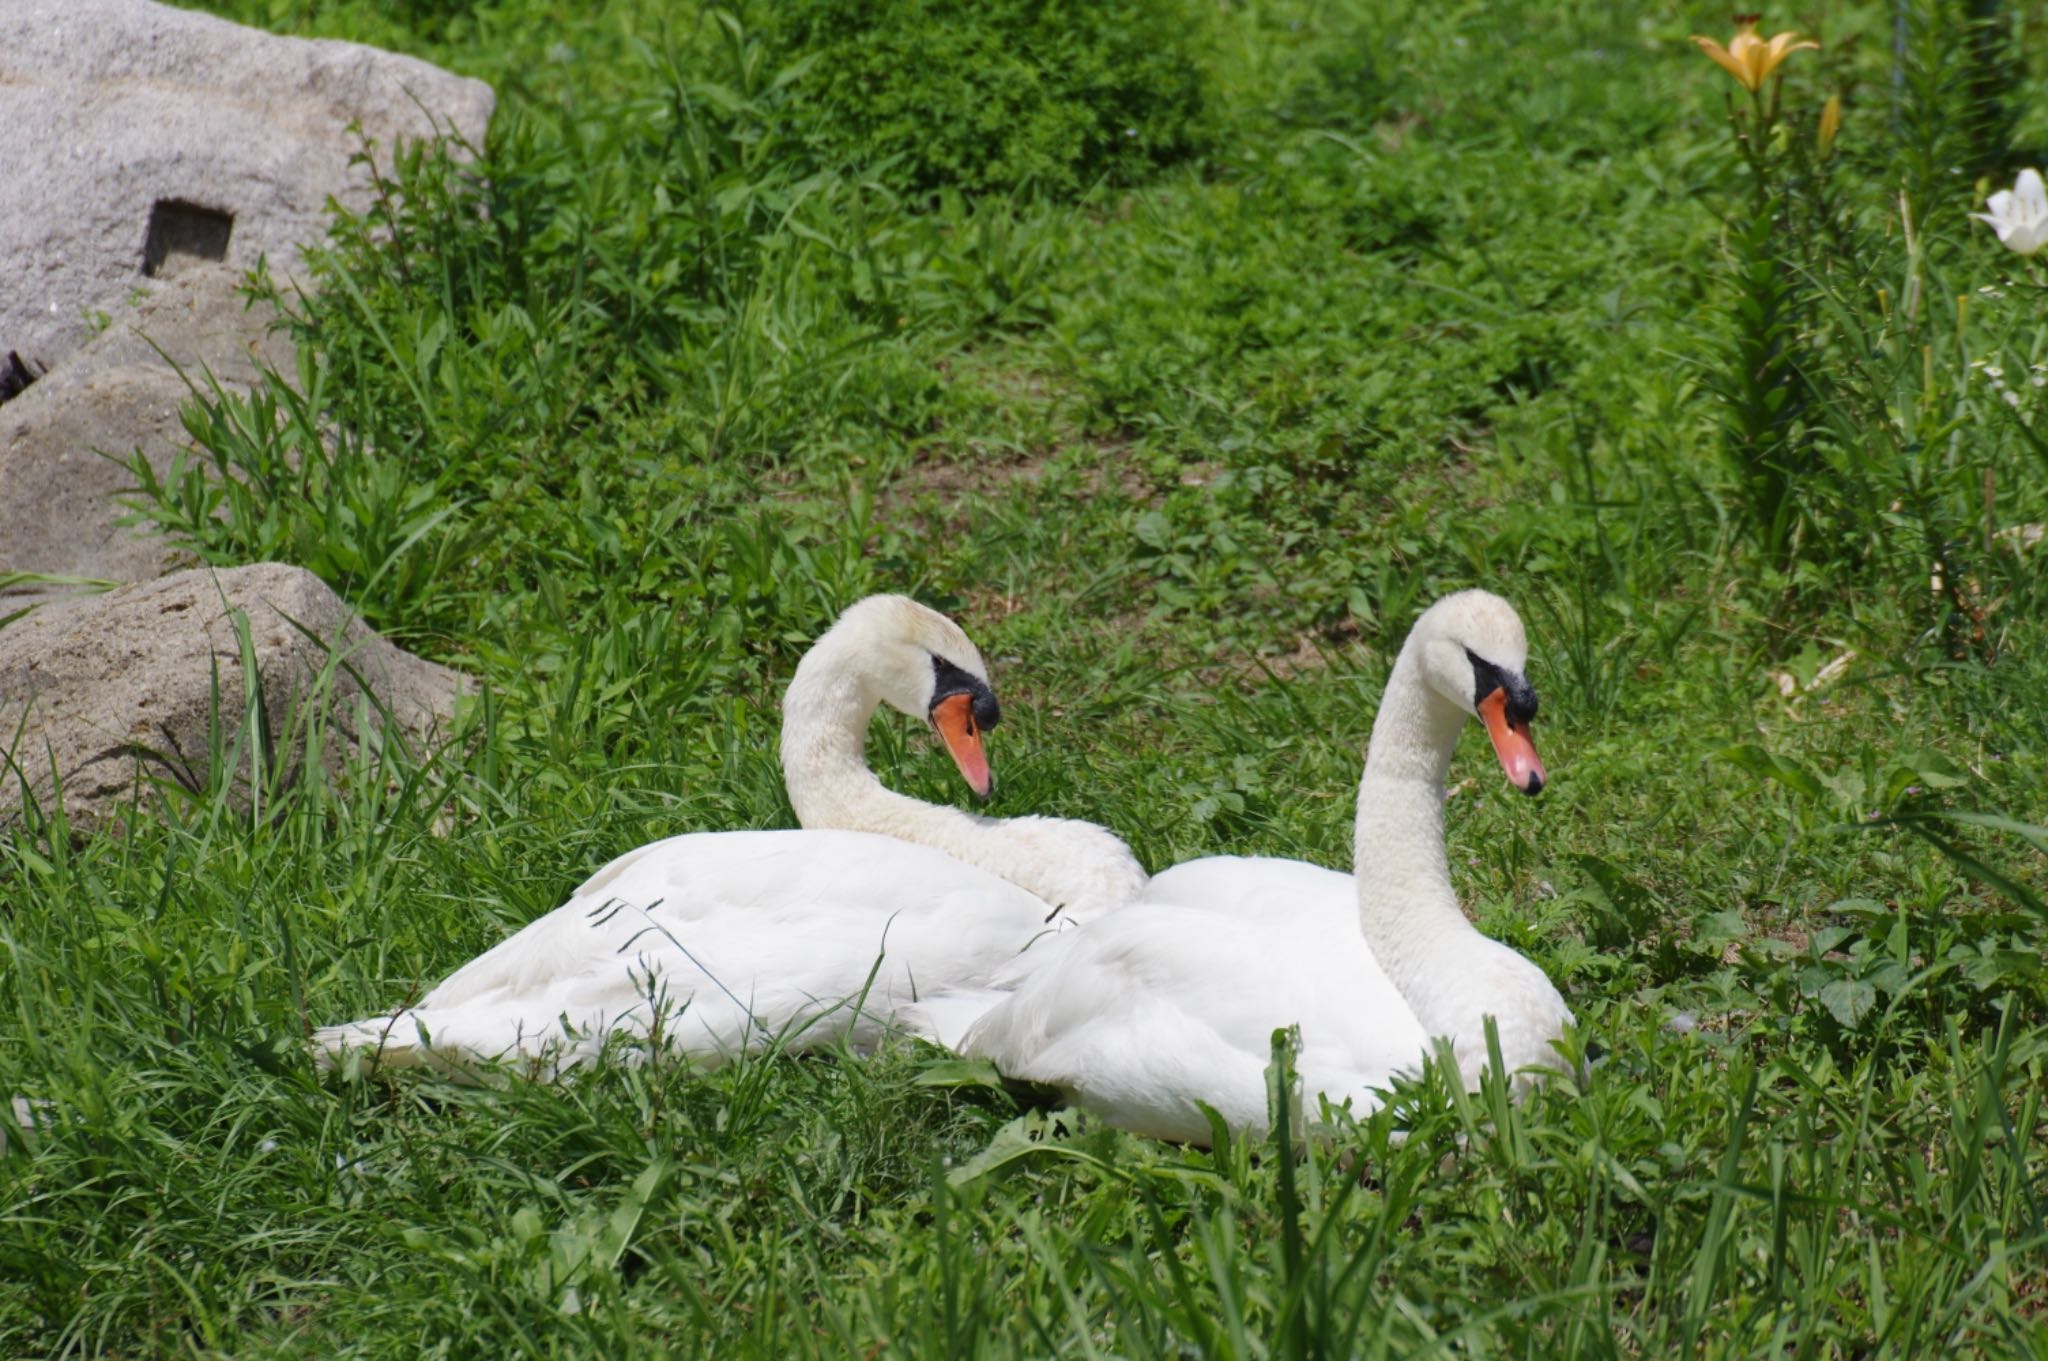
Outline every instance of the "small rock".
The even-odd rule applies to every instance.
[[[304,568],[261,564],[228,570],[192,569],[107,593],[43,606],[0,630],[0,829],[20,821],[25,792],[47,813],[58,793],[73,829],[86,832],[113,822],[132,805],[152,803],[164,783],[203,791],[215,780],[209,763],[216,721],[233,747],[245,713],[240,642],[231,610],[244,613],[269,724],[269,768],[299,775],[309,705],[317,700],[328,729],[320,752],[327,775],[337,774],[367,725],[424,752],[451,734],[456,701],[472,687],[460,673],[410,655],[366,627],[331,589]],[[247,807],[249,753],[242,751],[230,791],[238,806]]]

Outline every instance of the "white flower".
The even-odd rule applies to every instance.
[[[1993,226],[2002,244],[2022,255],[2030,257],[2048,243],[2048,189],[2038,171],[2030,168],[2019,173],[2014,190],[2002,190],[1989,196],[1986,213],[1971,215]]]

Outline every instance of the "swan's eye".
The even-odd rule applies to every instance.
[[[1482,702],[1497,691],[1503,692],[1506,703],[1506,715],[1510,721],[1525,725],[1535,718],[1537,710],[1537,696],[1522,673],[1495,665],[1467,648],[1466,654],[1473,668],[1475,688],[1474,704]]]

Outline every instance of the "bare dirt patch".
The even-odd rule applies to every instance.
[[[951,362],[940,366],[948,382],[974,382],[987,397],[994,417],[988,424],[1018,432],[1007,438],[941,429],[912,451],[911,462],[881,491],[882,506],[894,515],[917,520],[936,529],[959,529],[965,523],[965,505],[970,498],[995,499],[1017,488],[1054,487],[1065,498],[1085,501],[1110,496],[1141,504],[1156,496],[1156,488],[1136,462],[1128,440],[1088,431],[1072,411],[1078,401],[1061,377],[1033,367],[986,363],[957,374]]]

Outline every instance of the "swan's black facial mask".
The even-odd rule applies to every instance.
[[[1467,649],[1475,680],[1474,705],[1491,738],[1502,766],[1512,783],[1529,795],[1539,794],[1548,778],[1530,735],[1530,726],[1539,706],[1536,694],[1523,675],[1494,665]]]
[[[987,684],[944,658],[933,655],[935,686],[927,718],[945,743],[964,779],[979,797],[986,799],[993,793],[994,782],[981,741],[981,730],[995,727],[1000,719],[999,705]]]

